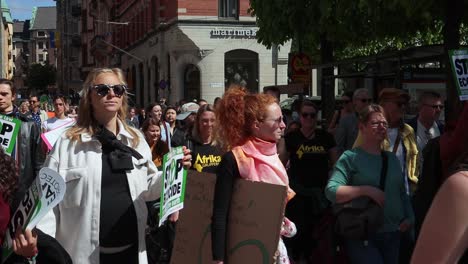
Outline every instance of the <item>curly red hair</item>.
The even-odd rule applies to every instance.
[[[276,99],[272,96],[268,94],[249,94],[245,88],[234,85],[233,84],[225,93],[223,97],[219,102],[216,109],[216,130],[218,134],[218,138],[221,142],[224,148],[229,149],[244,144],[247,139],[252,136],[252,132],[251,127],[255,121],[263,121],[266,115],[267,107],[276,103]]]

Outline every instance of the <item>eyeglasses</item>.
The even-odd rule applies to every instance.
[[[374,121],[370,122],[371,127],[376,128],[380,126],[380,125],[385,128],[388,128],[388,123],[385,121]]]
[[[92,85],[91,88],[95,90],[97,90],[96,91],[98,95],[103,97],[107,95],[110,91],[111,88],[116,97],[121,97],[125,92],[126,94],[127,86],[123,84],[112,85],[104,84],[98,84],[96,85]]]
[[[39,101],[31,100],[30,99],[29,103],[35,103]]]
[[[341,100],[343,104],[347,104],[351,102],[351,100]]]
[[[314,118],[316,118],[317,114],[318,113],[312,112],[308,112],[310,113],[305,112],[300,114],[302,115],[301,116],[304,118],[305,118],[309,117],[313,119]]]
[[[360,98],[362,99],[358,99],[363,103],[371,103],[372,101],[372,99],[368,98]]]
[[[442,110],[444,109],[444,105],[435,105],[423,104],[426,106],[433,108],[435,110],[439,109]]]

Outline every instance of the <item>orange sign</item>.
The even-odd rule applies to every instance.
[[[311,73],[311,60],[309,56],[303,53],[299,53],[292,55],[290,62],[290,65],[292,72],[291,78],[294,83],[310,83]]]

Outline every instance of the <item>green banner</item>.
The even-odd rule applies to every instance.
[[[11,156],[14,150],[18,135],[21,124],[21,121],[12,117],[5,116],[0,114],[0,145],[4,150],[7,154]]]
[[[455,81],[456,86],[458,91],[459,97],[461,101],[468,100],[468,49],[462,49],[458,50],[450,50],[449,55],[450,63],[452,67],[452,71],[454,75]]]

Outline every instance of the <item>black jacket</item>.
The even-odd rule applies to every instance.
[[[413,129],[415,133],[415,136],[417,136],[418,120],[419,115],[417,115],[417,116],[408,121],[407,124],[411,126]],[[444,130],[444,126],[442,122],[440,121],[436,121],[436,123],[440,132],[441,136]]]
[[[19,144],[19,155],[20,161],[19,166],[20,172],[19,174],[18,189],[13,199],[11,206],[11,211],[14,212],[22,199],[25,193],[35,178],[42,167],[45,160],[45,151],[41,148],[40,128],[33,120],[18,112],[18,108],[14,108],[13,112],[5,115],[19,119],[21,121],[21,125],[17,144]]]

